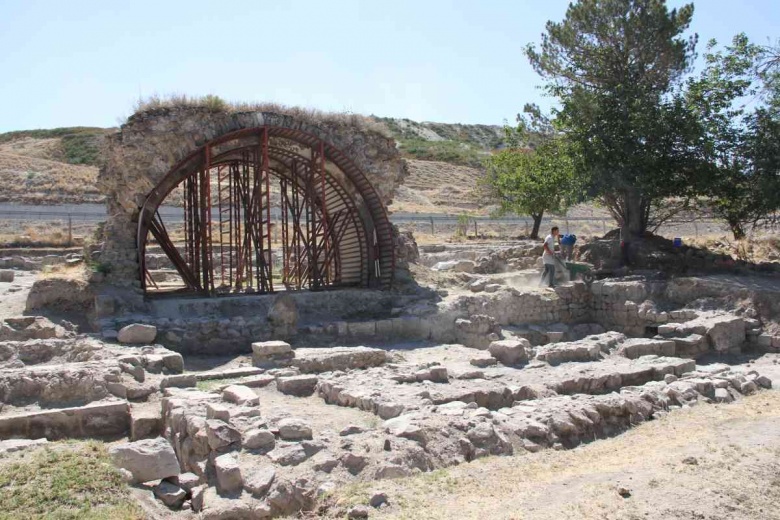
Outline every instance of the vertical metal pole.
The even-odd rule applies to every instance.
[[[224,166],[221,165],[217,167],[217,182],[218,204],[219,247],[220,261],[220,285],[224,285],[225,273],[225,259],[224,236],[223,207],[223,197],[222,174]]]
[[[228,166],[228,200],[229,208],[228,217],[229,221],[228,230],[228,243],[229,259],[228,284],[229,290],[233,291],[233,257],[234,253],[233,242],[233,211],[235,203],[235,200],[233,196],[233,167],[232,164]]]
[[[318,253],[318,245],[316,239],[316,222],[315,199],[315,192],[314,187],[316,168],[316,151],[312,147],[311,154],[312,162],[306,184],[307,196],[307,225],[308,249],[309,253],[308,257],[310,284],[310,289],[318,289],[320,284],[317,261]]]
[[[201,230],[201,251],[202,259],[203,289],[206,291],[213,290],[213,279],[210,236],[211,218],[210,177],[210,145],[205,146],[205,164],[201,170],[200,187]]]
[[[267,256],[266,260],[267,264],[268,282],[269,291],[273,292],[272,248],[271,243],[271,228],[270,185],[270,170],[268,148],[268,131],[266,127],[263,131],[263,145],[262,150],[263,172],[265,176],[265,192],[266,214],[267,220],[266,224],[267,234]]]
[[[285,179],[280,178],[280,202],[281,222],[280,220],[281,232],[282,262],[282,284],[288,284],[289,268],[289,248],[287,234],[287,230],[288,220],[287,216],[288,212],[288,198],[287,183]]]
[[[329,251],[329,224],[328,211],[326,197],[326,181],[325,162],[324,141],[319,141],[319,152],[318,163],[320,175],[321,193],[321,210],[323,221],[322,257],[322,280],[323,284],[326,285],[330,282],[330,275],[327,263],[327,259]]]

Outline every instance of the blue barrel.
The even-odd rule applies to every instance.
[[[673,246],[676,248],[678,248],[682,246],[682,238],[678,237],[675,237],[673,240]]]

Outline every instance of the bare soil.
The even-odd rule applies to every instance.
[[[0,320],[11,317],[20,316],[24,314],[28,294],[33,284],[38,277],[38,273],[16,270],[14,281],[10,283],[0,282]]]
[[[573,518],[589,520],[689,519],[693,520],[780,519],[780,403],[780,392],[776,390],[748,397],[734,404],[699,406],[674,412],[662,419],[643,424],[618,437],[594,442],[574,450],[543,452],[512,457],[495,457],[407,479],[387,481],[340,490],[333,501],[340,504],[365,503],[373,491],[380,490],[387,493],[391,506],[373,512],[370,518],[425,519],[496,519],[531,520]]]

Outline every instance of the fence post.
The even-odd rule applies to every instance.
[[[73,245],[72,221],[72,216],[70,213],[68,216],[68,245],[69,247]]]
[[[478,236],[478,226],[476,218],[474,220],[475,238],[479,237]]]
[[[430,220],[431,232],[432,235],[435,235],[435,231],[434,222],[433,216],[430,216]]]

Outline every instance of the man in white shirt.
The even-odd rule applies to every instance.
[[[549,276],[549,287],[553,288],[555,284],[555,265],[556,261],[555,256],[555,242],[559,234],[559,230],[557,226],[551,228],[551,233],[545,238],[543,248],[543,253],[542,257],[544,265],[544,269],[539,284],[543,283],[546,276]]]

